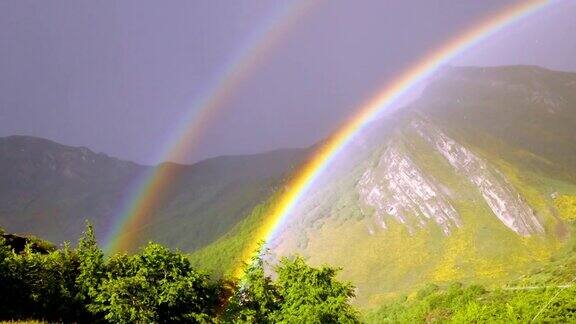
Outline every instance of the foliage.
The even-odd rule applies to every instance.
[[[1,259],[0,272],[0,285],[3,289],[1,300],[3,306],[0,312],[0,318],[25,317],[67,321],[82,317],[82,309],[76,299],[77,288],[75,284],[75,279],[77,275],[77,256],[66,244],[63,249],[46,254],[34,253],[29,243],[21,254],[16,254],[9,246],[2,244],[0,248]]]
[[[403,323],[442,322],[464,323],[477,322],[522,323],[526,323],[535,320],[539,322],[574,322],[576,318],[574,310],[576,306],[576,288],[572,286],[566,287],[529,287],[510,289],[500,289],[492,291],[486,291],[483,287],[474,285],[465,287],[454,284],[448,288],[435,290],[428,294],[411,299],[402,300],[389,304],[366,316],[366,322],[383,323]]]
[[[97,322],[101,321],[120,322],[189,322],[208,321],[214,316],[219,296],[217,286],[209,281],[208,277],[196,271],[183,254],[171,251],[159,245],[151,243],[143,249],[141,253],[129,256],[125,255],[116,255],[107,260],[98,246],[92,226],[88,224],[87,228],[76,249],[71,249],[67,244],[61,249],[44,254],[33,251],[30,242],[21,253],[17,253],[0,237],[0,286],[2,287],[0,315],[0,320],[32,318],[65,322],[84,321]]]
[[[31,242],[19,254],[0,236],[0,303],[0,320],[22,320],[35,319],[53,322],[195,322],[254,323],[355,323],[360,321],[360,314],[351,303],[355,295],[353,286],[336,279],[339,270],[328,266],[310,267],[302,257],[282,258],[274,265],[268,264],[266,253],[257,253],[245,267],[245,274],[240,281],[211,281],[209,277],[196,269],[185,255],[151,242],[135,255],[117,254],[106,259],[97,244],[92,228],[89,224],[77,248],[73,249],[67,244],[46,254],[32,249]],[[572,322],[576,321],[576,257],[573,248],[558,256],[547,265],[500,288],[490,290],[478,285],[465,285],[457,283],[441,286],[429,284],[414,294],[386,304],[364,316],[365,322],[390,323],[452,322]]]
[[[265,264],[263,258],[257,253],[245,267],[244,276],[237,286],[239,286],[235,293],[230,299],[226,314],[226,320],[233,322],[244,322],[249,323],[253,322],[264,323],[269,323],[274,312],[278,311],[282,298],[276,286],[271,278],[265,274],[264,266]]]
[[[104,277],[105,268],[104,259],[104,255],[98,246],[92,225],[87,223],[85,232],[79,241],[77,250],[78,264],[78,274],[76,278],[76,286],[78,287],[77,300],[85,307],[90,309],[95,299],[98,295],[98,291],[97,289]]]
[[[348,283],[342,283],[336,280],[337,269],[326,267],[315,268],[307,265],[302,257],[288,258],[282,258],[279,263],[274,269],[278,278],[274,280],[265,274],[265,262],[260,254],[256,254],[248,265],[246,265],[245,274],[229,304],[226,320],[231,322],[262,323],[357,323],[359,314],[349,303],[354,296],[353,287]]]
[[[535,270],[530,274],[522,277],[498,289],[490,290],[478,285],[464,285],[457,283],[442,287],[435,285],[428,285],[413,295],[401,298],[365,315],[364,320],[369,323],[411,323],[428,322],[477,323],[492,322],[501,323],[558,322],[563,323],[576,321],[576,258],[571,250],[566,255],[560,256],[546,266]]]
[[[576,220],[576,196],[572,195],[561,195],[556,198],[554,202],[556,207],[559,211],[561,217],[566,220],[572,220],[570,221]]]
[[[296,323],[300,322],[313,323],[353,323],[358,322],[358,313],[349,303],[350,299],[354,297],[354,287],[348,283],[342,283],[336,280],[337,269],[325,266],[318,268],[309,267],[300,256],[292,259],[286,258],[281,259],[280,264],[275,268],[278,275],[277,285],[283,301],[279,310],[272,315],[275,322],[281,322]]]
[[[124,256],[116,258],[108,266],[108,276],[100,283],[98,294],[93,305],[94,309],[104,314],[106,319],[112,322],[151,322],[168,321],[175,322],[208,320],[213,314],[216,302],[215,287],[209,283],[208,277],[195,271],[186,257],[179,253],[170,251],[161,245],[150,243],[138,254],[128,257]]]
[[[117,254],[106,258],[99,247],[91,224],[88,225],[75,250],[67,244],[60,249],[44,253],[33,250],[31,241],[20,254],[0,236],[0,303],[0,320],[27,320],[31,318],[53,322],[112,322],[116,323],[151,322],[254,322],[262,323],[283,322],[356,322],[358,314],[349,302],[354,295],[352,286],[338,282],[335,278],[337,271],[329,267],[315,268],[309,267],[301,258],[283,259],[277,267],[278,279],[274,281],[265,271],[265,261],[257,255],[246,268],[246,274],[241,281],[211,281],[209,277],[196,269],[184,254],[170,250],[158,244],[150,243],[135,255]]]

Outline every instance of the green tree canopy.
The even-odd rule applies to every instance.
[[[276,280],[265,274],[265,263],[261,254],[257,254],[246,267],[244,276],[241,280],[235,294],[231,298],[227,313],[227,320],[237,322],[277,323],[277,322],[292,323],[358,323],[359,314],[350,303],[355,294],[352,284],[339,282],[336,278],[338,270],[330,267],[315,268],[307,265],[302,257],[288,258],[284,257],[273,269],[277,276]]]

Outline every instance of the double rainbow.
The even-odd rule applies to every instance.
[[[380,113],[393,104],[398,99],[432,75],[437,69],[468,49],[506,27],[530,15],[543,8],[552,2],[546,1],[527,1],[509,7],[494,16],[490,17],[452,39],[436,50],[429,53],[393,82],[387,86],[365,105],[359,109],[357,114],[338,129],[317,151],[307,163],[296,173],[288,184],[286,191],[279,199],[275,206],[266,217],[241,256],[241,260],[248,261],[256,252],[262,242],[269,242],[277,235],[283,224],[290,215],[295,206],[307,192],[316,180],[353,138],[378,117]],[[236,277],[242,276],[243,266],[239,265],[235,272]]]
[[[439,68],[461,53],[506,27],[544,8],[552,2],[543,0],[529,0],[511,6],[475,25],[463,33],[452,39],[436,50],[429,53],[387,86],[365,105],[360,108],[355,116],[341,126],[294,175],[288,183],[285,191],[257,230],[241,255],[241,260],[249,260],[262,241],[268,242],[277,235],[283,224],[301,198],[311,187],[315,181],[354,137],[401,97],[419,85]],[[184,159],[197,142],[202,129],[220,107],[230,98],[232,93],[241,82],[273,46],[317,1],[307,1],[303,0],[269,20],[234,59],[224,69],[209,91],[194,104],[168,143],[176,143],[160,154],[161,160],[179,161]],[[107,253],[130,249],[136,234],[148,220],[162,200],[162,196],[173,179],[178,176],[177,168],[166,166],[152,169],[137,185],[114,224],[105,242]],[[239,266],[234,273],[241,277],[243,267]]]

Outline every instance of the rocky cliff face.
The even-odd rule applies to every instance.
[[[440,190],[438,185],[426,176],[407,154],[393,143],[385,152],[376,166],[365,171],[358,183],[358,190],[361,203],[371,207],[377,222],[383,229],[387,228],[386,223],[391,218],[407,227],[411,233],[416,228],[425,226],[429,221],[438,225],[446,235],[450,234],[452,228],[460,226],[461,220],[455,209],[450,203],[447,195]]]
[[[398,142],[391,141],[375,166],[366,170],[358,182],[359,199],[363,214],[374,217],[377,224],[383,229],[387,228],[387,222],[393,220],[406,226],[411,234],[418,228],[424,228],[430,221],[439,226],[445,235],[449,235],[453,228],[462,226],[461,217],[451,202],[446,186],[428,175],[412,160],[406,150],[400,147]],[[517,190],[512,186],[503,173],[463,145],[448,136],[438,128],[424,119],[415,119],[409,125],[433,150],[443,157],[456,173],[471,183],[478,191],[494,215],[506,226],[517,234],[523,236],[542,234],[545,229],[534,212]]]
[[[474,184],[494,214],[499,219],[508,227],[515,232],[523,236],[540,233],[544,231],[543,227],[532,210],[499,170],[488,165],[488,163],[429,123],[422,120],[416,120],[410,124],[437,152],[441,154],[456,171]]]

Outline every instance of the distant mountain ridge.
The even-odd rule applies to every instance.
[[[225,156],[208,159],[192,165],[165,163],[155,167],[125,161],[92,151],[84,147],[70,147],[41,138],[25,136],[8,136],[0,139],[0,224],[10,231],[32,233],[56,242],[76,239],[84,227],[85,219],[93,222],[101,240],[117,220],[135,185],[154,168],[177,168],[179,178],[167,188],[170,197],[152,213],[152,222],[133,230],[138,232],[134,247],[149,240],[153,240],[186,250],[192,250],[209,243],[227,231],[259,203],[267,197],[284,175],[304,155],[304,150],[294,149],[279,150],[265,153],[241,156]]]
[[[43,235],[56,242],[72,239],[79,234],[85,219],[89,219],[102,230],[111,215],[117,211],[117,203],[123,199],[123,192],[128,184],[145,171],[146,167],[95,153],[86,148],[65,146],[45,139],[25,136],[11,136],[0,139],[0,176],[3,180],[0,184],[0,221],[5,228],[16,231],[29,232],[39,235]]]

